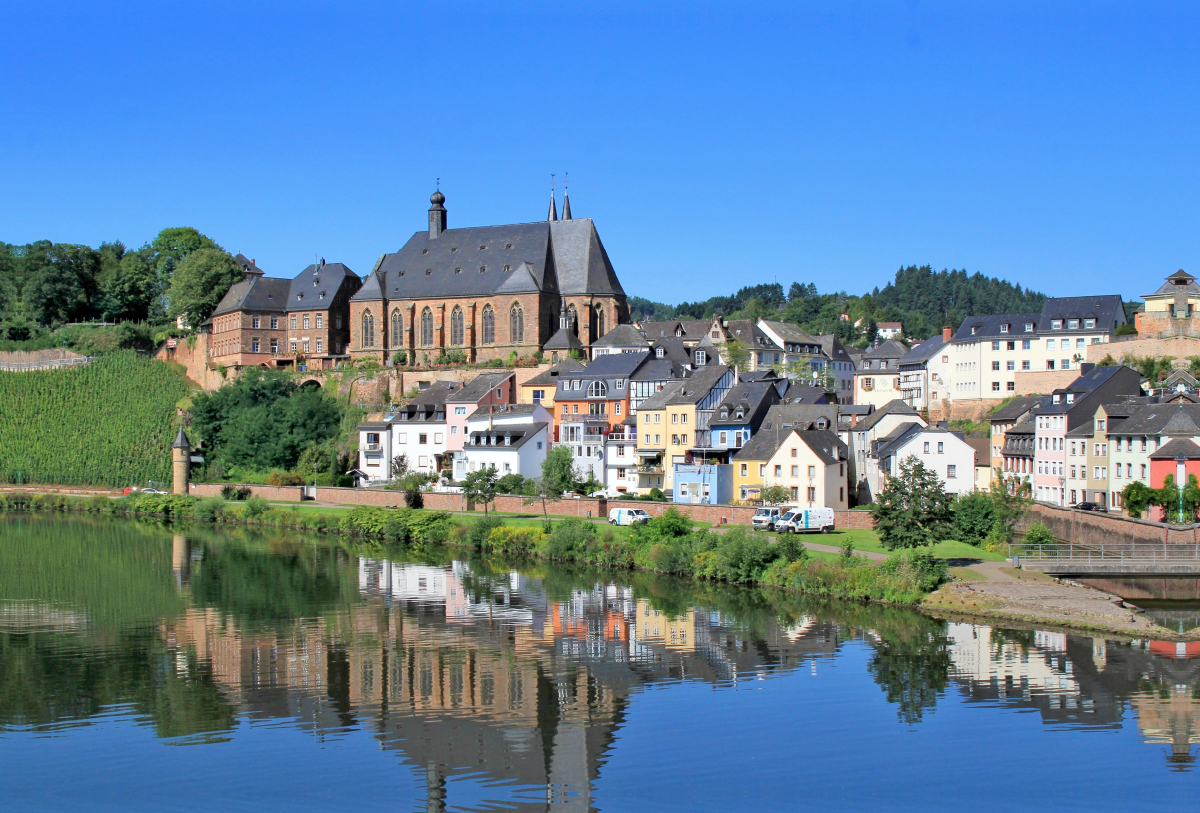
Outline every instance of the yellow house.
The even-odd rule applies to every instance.
[[[636,414],[638,437],[639,477],[639,494],[656,487],[668,492],[673,490],[673,470],[675,464],[690,464],[712,454],[707,423],[733,383],[733,370],[722,365],[709,365],[696,371],[686,379],[671,383],[639,404]]]
[[[558,378],[561,373],[582,369],[586,366],[577,360],[568,358],[536,376],[519,385],[517,395],[519,404],[540,404],[553,414],[554,397],[557,386]]]

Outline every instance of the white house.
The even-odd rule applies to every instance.
[[[638,494],[638,461],[636,445],[636,425],[634,416],[613,428],[605,438],[604,453],[604,481],[606,494],[610,497],[616,497],[623,493]]]
[[[368,484],[382,483],[391,479],[392,460],[404,454],[409,469],[429,474],[439,473],[447,460],[447,441],[446,398],[463,387],[457,382],[436,381],[415,398],[378,421],[365,423],[359,426],[359,468],[368,478]]]
[[[393,458],[392,449],[392,439],[389,420],[363,423],[359,427],[359,451],[358,470],[367,476],[365,481],[359,481],[365,486],[387,482],[390,478],[390,463]]]
[[[855,491],[860,502],[870,501],[876,492],[876,485],[881,479],[878,469],[878,461],[870,455],[872,444],[891,433],[899,426],[910,422],[924,426],[925,422],[914,409],[897,399],[887,403],[861,418],[846,430],[843,438],[849,446],[851,463],[850,488]],[[863,493],[865,487],[870,494]]]
[[[876,481],[871,483],[872,493],[877,495],[883,488],[888,477],[899,473],[900,463],[913,456],[928,469],[936,473],[946,492],[959,495],[975,491],[975,449],[967,443],[962,434],[939,426],[924,426],[914,421],[901,424],[885,437],[873,443],[870,456],[877,461]]]
[[[501,404],[481,406],[468,419],[463,450],[454,454],[454,480],[461,480],[471,471],[492,467],[502,476],[512,473],[518,473],[529,478],[540,476],[541,467],[549,448],[549,428],[552,424],[552,415],[539,404]]]

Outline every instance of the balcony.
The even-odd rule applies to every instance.
[[[381,449],[381,443],[367,443],[364,451],[371,452],[379,452]]]

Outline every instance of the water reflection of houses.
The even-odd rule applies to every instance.
[[[505,783],[495,801],[524,807],[587,810],[591,784],[624,716],[631,695],[647,684],[676,678],[722,683],[779,673],[816,656],[832,656],[839,640],[834,625],[814,622],[787,630],[771,626],[751,632],[726,615],[689,608],[668,614],[622,585],[600,584],[549,595],[543,581],[516,573],[482,574],[462,562],[443,567],[359,559],[357,576],[362,603],[322,619],[293,623],[283,630],[242,628],[214,609],[191,609],[163,628],[168,645],[208,663],[213,678],[252,718],[292,717],[326,736],[352,726],[365,728],[424,774],[429,784],[430,809],[440,809],[455,778],[480,772]]]
[[[1196,688],[1200,682],[1200,646],[1153,641],[1135,641],[1128,645],[1111,645],[1105,640],[1051,632],[1003,633],[984,626],[951,623],[948,628],[953,677],[972,700],[1035,708],[1046,723],[1076,727],[1117,728],[1123,725],[1130,709],[1136,713],[1137,724],[1146,742],[1168,745],[1167,762],[1182,767],[1195,762],[1192,746],[1200,744],[1200,700]]]

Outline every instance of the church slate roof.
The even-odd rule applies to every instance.
[[[543,347],[544,350],[582,350],[584,346],[582,342],[570,327],[560,327],[546,343]]]
[[[377,265],[378,287],[368,284],[353,298],[358,301],[373,299],[433,299],[513,293],[540,292],[568,295],[582,294],[625,295],[590,217],[576,220],[448,229],[433,239],[425,229],[414,234],[399,251],[384,255]]]
[[[614,327],[601,337],[592,343],[592,347],[648,347],[649,343],[639,330],[630,324],[621,324]]]

